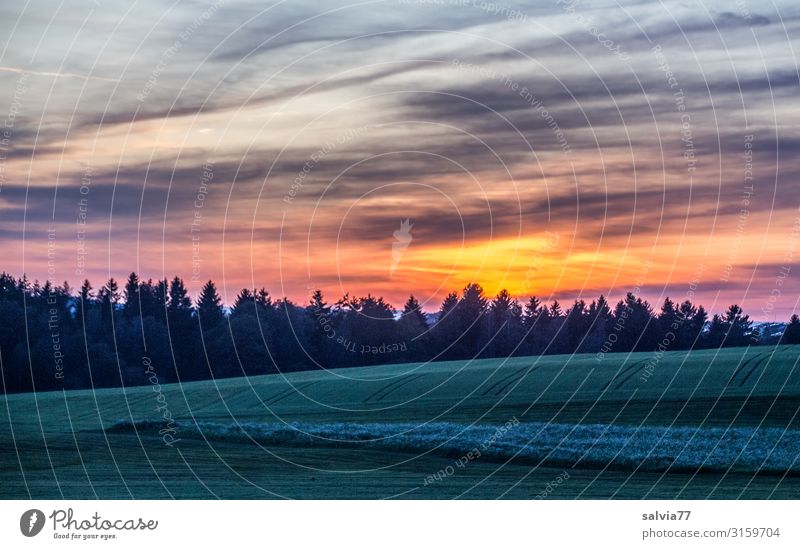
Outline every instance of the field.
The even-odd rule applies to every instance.
[[[0,498],[536,498],[796,498],[800,493],[800,367],[800,345],[686,352],[615,354],[598,361],[594,355],[531,357],[341,369],[157,386],[158,366],[152,366],[151,385],[133,388],[10,395],[0,399]]]

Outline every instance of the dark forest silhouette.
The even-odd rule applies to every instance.
[[[87,280],[76,293],[67,285],[38,284],[3,273],[0,277],[0,363],[3,392],[14,392],[128,386],[150,383],[154,371],[160,383],[327,368],[407,362],[572,353],[595,353],[599,359],[607,353],[639,351],[665,351],[751,345],[761,343],[800,343],[800,320],[794,314],[780,337],[759,333],[738,305],[732,305],[725,314],[710,318],[702,306],[665,300],[658,311],[630,292],[613,307],[603,296],[588,304],[579,299],[566,309],[557,302],[543,303],[533,296],[522,305],[504,290],[490,300],[478,284],[468,285],[461,294],[449,293],[435,317],[428,318],[412,295],[399,312],[380,297],[345,297],[329,305],[319,290],[313,293],[309,303],[302,307],[284,298],[274,300],[265,289],[241,290],[231,308],[226,311],[214,282],[208,281],[193,304],[182,279],[142,281],[132,272],[122,289],[113,278],[95,292]]]

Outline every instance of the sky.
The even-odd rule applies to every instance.
[[[740,302],[755,321],[783,320],[797,309],[800,292],[800,155],[799,71],[795,50],[800,48],[800,5],[792,1],[517,1],[447,0],[219,2],[90,0],[58,1],[3,2],[0,19],[0,271],[78,285],[86,277],[98,288],[110,275],[122,280],[133,270],[144,278],[183,277],[194,294],[206,280],[214,279],[229,304],[241,287],[260,287],[303,304],[317,287],[332,301],[343,295],[381,295],[399,307],[411,292],[432,312],[448,292],[477,281],[492,295],[503,287],[522,299],[590,300],[602,293],[616,300],[631,290],[654,302],[691,299],[716,312]]]

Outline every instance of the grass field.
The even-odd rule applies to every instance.
[[[374,498],[397,497],[426,498],[579,498],[796,498],[800,493],[800,345],[666,353],[657,361],[651,353],[606,355],[600,362],[592,355],[556,356],[381,366],[119,389],[11,395],[0,399],[0,498]]]

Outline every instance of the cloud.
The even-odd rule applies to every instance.
[[[703,258],[714,270],[724,265],[736,234],[746,180],[745,136],[752,134],[752,194],[738,266],[764,245],[765,261],[774,263],[782,251],[768,244],[781,236],[796,214],[800,140],[795,104],[800,79],[792,55],[800,28],[800,9],[784,0],[772,5],[641,1],[620,6],[585,1],[572,14],[561,5],[512,0],[502,5],[528,16],[523,22],[477,7],[428,2],[390,2],[357,6],[343,0],[321,6],[309,0],[263,4],[229,0],[199,26],[194,23],[208,6],[194,1],[166,6],[150,0],[135,5],[115,0],[93,10],[84,3],[43,2],[34,10],[4,4],[0,24],[10,38],[0,69],[3,102],[10,105],[16,80],[23,71],[31,74],[2,157],[0,244],[10,251],[5,270],[41,268],[42,228],[54,223],[72,246],[84,167],[91,166],[89,243],[93,247],[92,272],[130,271],[131,253],[145,272],[191,269],[191,220],[201,214],[204,277],[224,273],[232,285],[260,276],[259,286],[283,285],[291,297],[304,296],[303,275],[311,237],[316,281],[393,291],[372,262],[352,260],[366,253],[379,253],[400,218],[414,218],[414,246],[437,260],[465,242],[474,247],[517,239],[524,248],[546,229],[565,235],[558,258],[570,275],[551,290],[564,293],[628,285],[632,274],[615,279],[616,259],[637,262],[648,253],[659,253],[683,267]],[[434,262],[405,271],[397,282],[434,294],[483,272],[458,272],[445,282],[436,277],[443,265]],[[212,159],[214,174],[201,208],[196,207],[203,166]],[[746,298],[758,301],[771,275],[760,271]],[[651,288],[673,287],[684,273],[663,272]],[[325,254],[340,238],[348,255],[341,266]],[[739,277],[724,288],[726,298],[748,287]],[[487,272],[502,272],[502,252]],[[717,288],[711,283],[702,292],[713,297]],[[367,128],[353,137],[340,137],[357,128]],[[513,276],[526,267],[510,265]],[[9,113],[0,103],[0,121]]]

